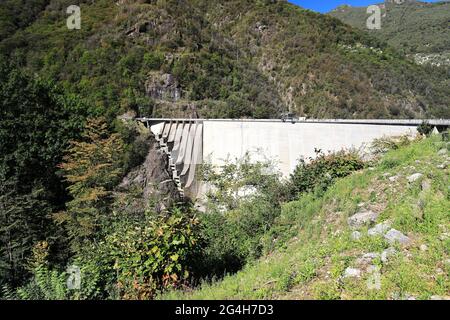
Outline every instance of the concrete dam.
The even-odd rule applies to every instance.
[[[160,148],[168,157],[168,169],[182,196],[188,196],[193,199],[201,193],[201,183],[196,182],[196,175],[199,165],[207,162],[215,166],[222,166],[228,160],[240,159],[248,153],[252,161],[271,160],[275,162],[283,175],[288,176],[295,168],[300,158],[312,158],[316,155],[315,150],[319,149],[325,152],[332,152],[352,148],[362,149],[367,148],[374,139],[386,136],[413,135],[417,133],[417,128],[424,120],[291,120],[287,121],[279,120],[253,120],[203,119],[161,119],[139,118],[155,136]],[[430,124],[441,130],[450,125],[450,120],[428,120]]]

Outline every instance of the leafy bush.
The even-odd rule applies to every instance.
[[[280,203],[286,199],[285,188],[280,179],[280,174],[275,170],[271,161],[252,162],[248,153],[244,157],[233,162],[229,160],[219,168],[214,168],[207,164],[202,167],[202,179],[211,186],[211,191],[207,194],[206,213],[200,216],[203,245],[203,251],[200,260],[201,264],[196,266],[197,276],[223,276],[225,272],[235,272],[248,262],[258,258],[262,253],[263,248],[261,239],[270,228],[274,220],[280,214]]]
[[[150,215],[145,222],[135,222],[119,225],[114,232],[106,237],[107,248],[114,262],[114,269],[117,274],[117,284],[120,297],[124,299],[152,299],[157,292],[182,285],[190,275],[188,262],[191,256],[195,254],[198,243],[198,220],[195,216],[184,213],[177,209],[168,215],[156,216]]]
[[[233,210],[222,213],[218,211],[214,211],[206,213],[201,216],[202,236],[204,243],[202,254],[196,265],[196,270],[197,276],[206,277],[216,276],[220,277],[227,273],[235,272],[242,268],[245,264],[260,257],[263,252],[263,245],[262,240],[264,235],[271,227],[275,218],[279,215],[280,209],[278,205],[262,197],[256,197],[241,203],[239,207]]]
[[[434,128],[432,125],[430,125],[428,121],[423,121],[417,129],[418,133],[422,135],[429,136],[432,132]]]
[[[3,293],[6,299],[37,300],[63,300],[68,298],[68,295],[66,281],[66,273],[50,269],[48,264],[49,246],[47,242],[37,242],[33,248],[33,255],[29,262],[29,266],[33,275],[31,279],[28,283],[14,291],[6,287],[4,288]]]
[[[365,165],[357,153],[353,151],[345,151],[345,150],[327,155],[316,149],[316,159],[310,158],[310,162],[307,162],[303,159],[301,159],[290,178],[290,188],[291,196],[294,197],[301,193],[310,192],[315,190],[324,191],[338,178],[344,177],[355,171],[362,169]]]
[[[64,176],[70,184],[68,190],[73,199],[66,203],[67,210],[52,215],[57,223],[64,223],[72,242],[73,250],[79,250],[85,240],[93,235],[98,228],[99,222],[106,213],[108,206],[112,189],[121,176],[123,159],[124,143],[118,134],[109,135],[105,118],[88,119],[85,130],[80,141],[71,141],[69,149],[63,163],[59,166],[63,171]]]
[[[215,168],[207,163],[203,164],[200,171],[200,179],[205,182],[211,187],[207,194],[207,208],[213,210],[232,210],[238,208],[240,204],[243,200],[247,201],[253,197],[261,197],[269,198],[275,203],[280,203],[285,197],[285,189],[280,180],[281,176],[280,172],[276,170],[273,162],[269,160],[252,162],[250,153],[246,153],[242,158],[232,161],[228,158],[220,168]]]
[[[163,53],[161,52],[156,51],[154,52],[145,53],[143,58],[145,67],[146,66],[152,70],[159,70],[164,62],[165,61],[165,57]]]

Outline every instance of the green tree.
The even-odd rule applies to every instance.
[[[77,137],[81,131],[88,109],[81,99],[68,94],[52,82],[46,81],[38,77],[29,75],[6,62],[0,56],[0,282],[7,282],[13,285],[19,285],[27,276],[26,261],[35,242],[47,239],[52,243],[58,243],[57,248],[64,244],[62,230],[57,228],[48,216],[50,212],[61,209],[67,196],[63,183],[57,173],[56,165],[62,161],[63,152],[67,148],[69,140]]]
[[[54,214],[54,219],[59,223],[64,223],[72,243],[73,249],[78,250],[84,241],[90,238],[98,228],[102,218],[107,214],[109,205],[111,201],[111,191],[122,174],[122,166],[124,150],[124,143],[118,134],[109,134],[105,119],[101,117],[88,119],[85,129],[80,140],[71,142],[63,163],[59,165],[63,172],[63,176],[69,183],[68,191],[72,199],[66,205],[66,210]]]

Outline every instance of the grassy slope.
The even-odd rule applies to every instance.
[[[445,145],[436,138],[421,141],[402,149],[389,152],[374,169],[367,169],[340,180],[322,196],[307,195],[296,201],[285,204],[278,224],[283,226],[283,220],[294,226],[298,235],[289,241],[288,245],[263,258],[234,275],[227,276],[221,281],[204,285],[199,289],[189,292],[171,292],[164,295],[163,299],[359,299],[390,299],[395,297],[404,298],[411,294],[420,299],[427,299],[434,295],[448,296],[450,288],[449,276],[450,266],[448,262],[450,246],[450,239],[444,237],[450,230],[449,170],[436,167],[448,160],[448,155],[438,155],[438,151]],[[356,259],[369,252],[381,252],[390,246],[384,239],[368,237],[364,231],[361,240],[351,240],[351,231],[347,225],[347,218],[356,212],[361,204],[367,208],[381,213],[378,222],[389,220],[394,228],[408,235],[413,241],[408,247],[397,247],[399,253],[384,264],[377,258],[375,264],[381,267],[381,290],[368,290],[366,283],[368,276],[365,272],[360,280],[342,280],[341,276],[347,267],[357,267]],[[417,172],[424,173],[424,180],[431,181],[431,190],[422,192],[420,181],[409,185],[406,178]],[[398,181],[392,183],[386,175],[402,175]],[[425,251],[418,249],[424,244],[429,248]]]

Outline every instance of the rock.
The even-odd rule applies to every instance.
[[[362,236],[360,232],[358,231],[353,231],[351,235],[351,239],[354,240],[359,240]]]
[[[439,150],[438,154],[439,156],[443,156],[447,155],[448,152],[447,149],[443,149]]]
[[[380,258],[380,254],[379,253],[371,252],[372,253],[367,253],[362,256],[362,257],[357,259],[356,262],[359,265],[367,265],[372,263],[374,259]]]
[[[388,222],[384,222],[379,224],[378,224],[374,227],[368,230],[368,235],[371,236],[380,236],[385,234],[390,228],[390,223]]]
[[[389,181],[392,182],[396,182],[399,178],[399,176],[397,175],[395,176],[393,176],[389,178]]]
[[[352,227],[356,227],[354,228],[360,227],[368,223],[375,222],[379,215],[380,214],[369,210],[367,211],[361,211],[357,213],[349,218],[348,219],[348,224]]]
[[[135,119],[136,117],[137,116],[135,111],[127,111],[121,115],[117,116],[118,119],[123,121],[124,122],[131,121]]]
[[[424,244],[423,243],[420,247],[420,250],[424,252],[428,250],[428,247]]]
[[[381,255],[381,259],[383,263],[387,263],[388,262],[390,257],[394,256],[397,252],[397,250],[395,248],[391,247],[389,248],[384,250]]]
[[[142,143],[148,149],[148,153],[143,163],[133,169],[125,176],[120,184],[117,188],[117,197],[125,196],[131,192],[138,193],[132,200],[125,202],[121,210],[129,214],[141,213],[148,209],[149,203],[149,199],[153,199],[157,200],[154,209],[158,212],[163,212],[168,208],[181,201],[180,195],[175,184],[167,171],[168,163],[168,157],[158,150],[158,146],[154,136],[152,135],[143,140]]]
[[[450,236],[450,234],[448,232],[444,232],[446,233],[442,233],[439,237],[439,240],[443,241],[447,240]]]
[[[410,243],[411,241],[411,239],[399,231],[395,229],[391,229],[384,235],[385,239],[390,243],[393,244],[397,242],[403,245],[406,245]]]
[[[361,271],[360,269],[356,269],[354,268],[348,267],[345,271],[343,275],[343,278],[360,278],[361,276]]]
[[[423,180],[421,184],[421,188],[423,191],[427,191],[431,189],[431,182],[428,180]]]
[[[407,178],[407,179],[409,183],[413,183],[418,180],[422,178],[423,176],[424,175],[420,173],[416,173],[412,175]]]
[[[437,169],[439,169],[443,170],[447,168],[448,164],[447,163],[443,163],[443,164],[437,166]]]
[[[174,102],[178,101],[182,95],[182,91],[177,79],[174,75],[166,73],[153,73],[148,76],[147,82],[146,80],[145,85],[146,94],[150,97],[156,100],[162,100]]]
[[[370,290],[381,290],[381,276],[380,267],[376,265],[371,265],[367,267],[366,271],[369,275],[367,281],[367,288]]]
[[[434,295],[430,297],[430,300],[448,300],[446,301],[450,300],[450,297],[446,296],[445,297],[436,295]]]

